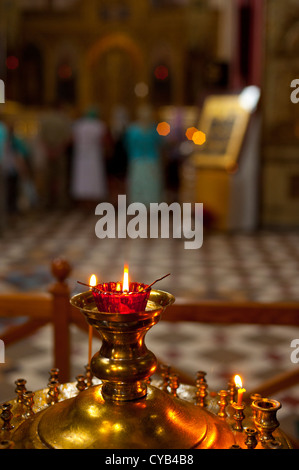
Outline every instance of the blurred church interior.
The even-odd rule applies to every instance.
[[[232,374],[239,371],[250,389],[280,374],[297,371],[299,364],[291,360],[291,342],[299,336],[299,292],[299,105],[291,99],[291,82],[299,76],[299,3],[292,0],[48,0],[0,0],[0,78],[5,86],[5,103],[0,104],[0,121],[22,144],[26,169],[21,169],[10,196],[8,208],[5,166],[0,158],[1,197],[0,206],[0,295],[47,291],[52,283],[51,262],[58,257],[66,258],[72,267],[68,279],[71,294],[80,292],[77,280],[88,282],[90,273],[108,281],[120,278],[124,262],[128,260],[132,277],[148,283],[168,272],[172,275],[161,283],[161,289],[171,292],[179,301],[192,302],[287,304],[294,311],[289,322],[282,309],[278,320],[256,324],[235,318],[225,324],[207,319],[203,321],[162,321],[149,333],[148,346],[163,362],[174,365],[192,377],[199,370],[206,370],[210,387],[221,388]],[[151,106],[155,124],[168,123],[169,131],[161,134],[162,202],[203,203],[203,244],[199,250],[186,250],[182,239],[98,239],[95,234],[95,207],[101,200],[77,201],[71,190],[75,150],[72,129],[85,113],[98,112],[107,132],[104,160],[107,191],[103,200],[115,204],[118,195],[127,193],[128,164],[120,171],[119,160],[114,160],[117,128],[116,118],[123,119],[127,127],[136,121],[140,107]],[[14,396],[14,381],[25,375],[32,388],[42,388],[53,365],[51,325],[34,328],[15,338],[6,332],[20,329],[26,320],[23,315],[11,317],[4,307],[0,313],[0,338],[5,338],[5,362],[0,364],[0,403]],[[70,134],[63,142],[64,165],[57,164],[49,174],[43,125],[50,114],[69,123]],[[277,393],[282,402],[281,421],[292,437],[299,440],[299,372],[296,379]],[[87,354],[87,335],[72,324],[71,362],[73,378],[84,367]],[[61,127],[54,124],[50,138],[63,140]],[[204,133],[204,141],[198,143],[192,136],[191,130]],[[50,177],[54,192],[48,193]]]

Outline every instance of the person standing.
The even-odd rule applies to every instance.
[[[164,180],[161,159],[162,139],[156,129],[151,107],[147,105],[142,105],[137,112],[137,121],[128,127],[125,138],[125,143],[128,155],[128,172],[127,176],[128,188],[128,196],[130,203],[135,202],[140,202],[147,206],[152,202],[161,202],[163,195]]]
[[[21,192],[21,183],[29,178],[29,150],[23,139],[17,136],[14,130],[14,124],[12,121],[8,121],[6,138],[4,143],[3,156],[4,183],[6,192],[6,211],[8,215],[17,215],[19,212],[19,200]]]
[[[2,233],[5,228],[6,224],[6,206],[5,202],[6,200],[5,189],[4,172],[4,168],[3,161],[5,144],[7,137],[7,129],[4,123],[5,122],[0,121],[0,234]]]
[[[43,178],[42,187],[43,194],[41,198],[44,206],[48,209],[67,209],[69,204],[68,183],[68,164],[66,151],[71,139],[71,124],[70,120],[63,110],[59,103],[54,105],[40,117],[40,126],[39,137],[45,160],[43,166]]]
[[[106,199],[108,195],[108,187],[105,163],[107,128],[106,124],[99,118],[99,111],[95,108],[91,108],[85,115],[74,123],[73,130],[73,157],[71,175],[71,195],[74,201],[87,208]]]

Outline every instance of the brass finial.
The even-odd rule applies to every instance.
[[[7,431],[9,431],[13,429],[14,427],[11,423],[11,421],[13,417],[13,415],[11,411],[12,407],[12,404],[8,403],[4,403],[3,405],[2,403],[2,412],[0,416],[3,421],[3,423],[2,430]]]
[[[49,382],[55,380],[57,384],[59,381],[59,369],[57,368],[53,368],[51,369],[49,374],[50,374]]]
[[[225,418],[227,415],[225,410],[227,405],[227,399],[229,392],[226,390],[222,390],[219,392],[219,396],[220,398],[218,402],[219,407],[218,416],[222,418]]]
[[[195,404],[201,406],[205,406],[205,398],[207,395],[207,384],[205,376],[206,376],[206,372],[204,371],[197,371],[196,378],[196,399]]]
[[[250,406],[252,411],[252,417],[254,421],[256,415],[256,411],[254,407],[252,406],[254,401],[255,401],[262,398],[263,397],[259,394],[255,393],[250,396],[251,404]]]
[[[169,377],[169,385],[171,390],[171,394],[175,397],[177,397],[177,390],[180,384],[179,383],[179,379],[177,375],[175,374],[171,374]]]
[[[243,427],[242,422],[243,421],[245,417],[244,412],[245,405],[238,405],[237,403],[233,403],[232,405],[234,409],[234,412],[233,417],[235,421],[235,424],[234,429],[237,431],[243,431]]]
[[[246,445],[248,449],[254,449],[257,445],[258,441],[257,438],[258,433],[256,429],[250,428],[246,428],[245,431],[246,435],[245,444]]]
[[[88,363],[85,367],[86,372],[85,377],[86,386],[89,387],[92,385],[93,374],[92,373],[91,368],[89,364]]]
[[[30,391],[26,391],[24,394],[24,404],[26,407],[26,411],[24,415],[25,418],[29,418],[34,415],[33,407],[34,403],[34,392]]]
[[[228,383],[229,395],[229,404],[231,404],[232,405],[235,401],[235,395],[237,388],[234,381],[233,380]]]
[[[203,382],[202,382],[198,388],[197,386],[196,398],[196,402],[195,404],[200,406],[202,407],[206,406],[206,402],[205,399],[207,395],[207,383]]]
[[[79,391],[80,392],[86,389],[87,387],[86,381],[85,380],[85,376],[81,374],[80,374],[75,378],[77,379],[77,383],[76,386]]]
[[[169,383],[169,379],[171,372],[171,368],[169,365],[161,364],[160,363],[161,372],[161,376],[163,380],[163,384],[162,389],[163,391],[167,391]]]
[[[49,386],[47,401],[48,405],[53,405],[58,402],[59,398],[59,384],[56,378],[51,378],[48,384],[48,388]]]
[[[15,383],[17,387],[16,387],[15,391],[17,394],[17,403],[22,404],[24,403],[24,394],[27,390],[26,389],[26,385],[27,381],[26,380],[21,378],[21,379],[16,380]]]
[[[196,383],[196,387],[197,386],[199,387],[201,383],[206,383],[206,377],[205,379],[206,373],[207,372],[201,371],[197,371]]]

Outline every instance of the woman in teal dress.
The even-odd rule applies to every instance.
[[[156,126],[152,118],[152,112],[150,107],[144,105],[138,109],[138,118],[137,122],[130,125],[126,132],[125,141],[128,157],[128,172],[127,176],[128,188],[127,195],[130,203],[136,202],[140,202],[148,206],[153,202],[161,202],[163,197],[163,188],[164,182],[162,165],[161,160],[161,153],[162,139],[156,130]]]

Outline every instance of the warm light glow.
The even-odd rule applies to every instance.
[[[164,65],[160,65],[156,67],[154,71],[155,77],[159,80],[165,80],[168,76],[169,75],[168,68]]]
[[[192,141],[197,145],[203,145],[206,141],[206,134],[201,131],[195,131],[192,137]]]
[[[97,284],[97,279],[95,275],[93,275],[95,274],[91,275],[89,282],[89,285],[92,286],[96,286]]]
[[[116,291],[119,292],[121,291],[121,283],[118,282],[116,286]]]
[[[238,375],[237,374],[234,378],[235,383],[236,387],[241,388],[242,388],[242,381],[240,376]]]
[[[234,378],[235,384],[238,389],[237,405],[240,406],[242,405],[243,395],[246,391],[246,389],[244,388],[242,388],[242,381],[240,376],[238,375],[237,374]]]
[[[143,98],[147,96],[149,91],[149,88],[147,84],[143,82],[138,82],[140,83],[137,83],[134,90],[137,97],[142,98]]]
[[[170,132],[170,125],[166,122],[160,122],[157,126],[157,128],[156,128],[159,135],[164,136],[168,135]]]
[[[14,70],[18,68],[19,66],[19,59],[17,57],[13,56],[8,56],[6,60],[6,67],[10,70]]]
[[[198,129],[194,127],[189,127],[186,132],[185,134],[188,139],[188,140],[192,140],[192,138],[194,134],[194,133],[198,131]]]
[[[72,69],[69,65],[65,64],[63,64],[59,66],[58,70],[58,74],[59,78],[63,80],[67,80],[71,78],[72,76]]]
[[[124,268],[123,285],[123,292],[129,292],[129,282],[128,267],[126,264]]]

